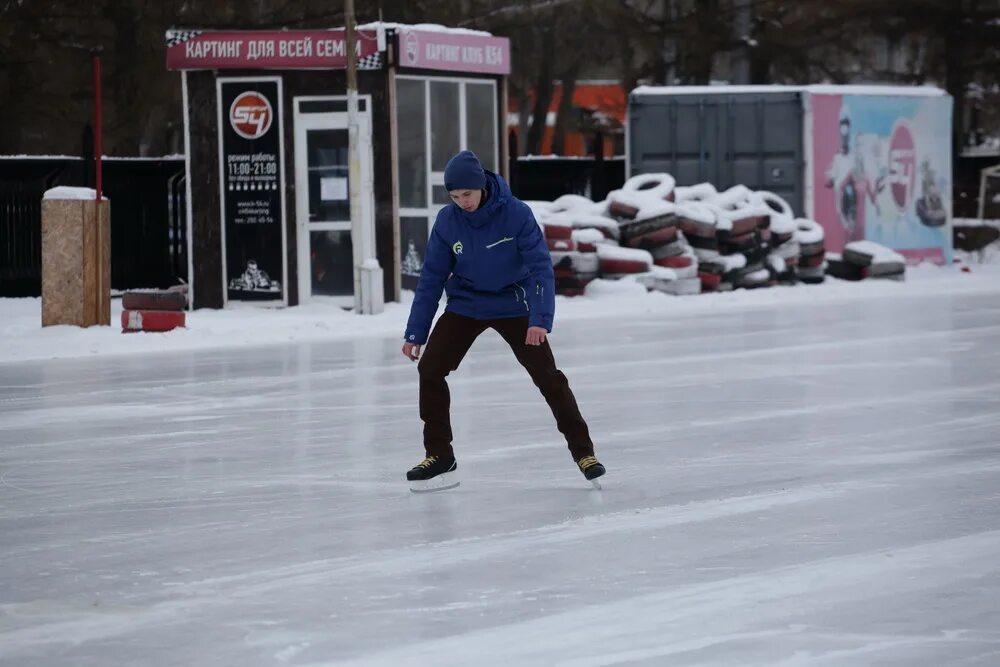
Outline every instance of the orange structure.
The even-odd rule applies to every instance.
[[[599,131],[603,138],[604,157],[623,153],[623,130],[627,105],[627,95],[620,81],[578,81],[573,92],[572,104],[573,110],[567,122],[563,156],[584,156],[594,154],[593,139]],[[561,83],[556,83],[554,88],[553,95],[546,118],[546,125],[539,154],[552,154],[553,139],[558,109],[562,99],[563,87]],[[509,106],[509,126],[519,137],[520,152],[525,153],[523,141],[520,137],[520,100],[511,98]],[[527,109],[531,109],[534,102],[534,91],[528,99]]]

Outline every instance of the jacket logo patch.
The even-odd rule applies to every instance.
[[[500,244],[514,240],[513,237],[505,237],[491,244],[484,246],[488,249],[496,246]]]
[[[457,255],[461,255],[463,251],[463,245],[461,241],[456,241],[452,247],[453,253]]]

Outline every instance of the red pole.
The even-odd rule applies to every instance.
[[[95,188],[96,192],[94,229],[96,236],[95,248],[96,252],[95,263],[95,272],[97,291],[92,302],[95,310],[93,317],[94,323],[106,325],[110,324],[110,320],[105,318],[105,310],[109,310],[108,301],[105,297],[106,287],[103,283],[104,271],[104,262],[103,253],[104,249],[103,236],[101,232],[102,208],[102,106],[100,63],[100,57],[95,54],[93,60],[94,93]]]
[[[95,175],[96,199],[99,203],[102,198],[102,116],[101,83],[100,57],[94,54],[93,65],[94,87],[94,132],[95,154]]]

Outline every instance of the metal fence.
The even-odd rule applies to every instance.
[[[105,195],[111,202],[111,260],[112,288],[118,290],[147,287],[165,287],[187,279],[187,252],[184,160],[175,158],[137,159],[108,159],[103,162],[103,187]],[[56,186],[93,186],[92,163],[81,158],[63,157],[0,157],[0,296],[41,296],[41,201],[45,191]]]

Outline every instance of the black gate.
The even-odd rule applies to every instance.
[[[149,287],[167,287],[187,278],[186,211],[184,161],[176,158],[138,159],[106,158],[103,164],[103,187],[105,195],[111,202],[112,288],[116,290]],[[41,296],[41,200],[46,190],[58,186],[93,186],[92,164],[78,157],[6,158],[0,157],[0,297]]]

